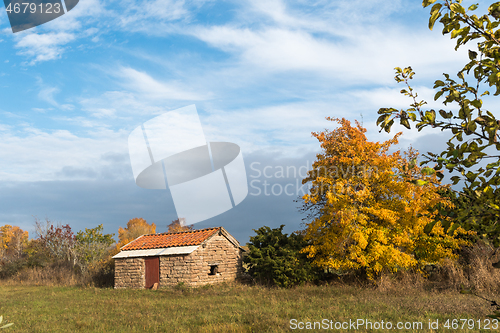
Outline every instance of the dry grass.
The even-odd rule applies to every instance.
[[[305,286],[288,289],[268,288],[237,283],[195,288],[180,285],[176,287],[157,290],[120,290],[85,287],[87,281],[70,269],[51,268],[24,270],[8,280],[0,280],[0,315],[4,315],[6,322],[13,322],[14,326],[10,330],[18,332],[66,332],[70,331],[89,332],[277,332],[290,331],[290,319],[307,322],[326,319],[338,321],[355,320],[361,318],[372,321],[409,322],[424,322],[424,330],[396,330],[400,332],[436,332],[426,326],[429,320],[441,322],[440,331],[445,331],[442,325],[449,319],[465,319],[484,320],[492,311],[490,304],[472,295],[459,294],[460,286],[473,289],[477,294],[500,301],[500,270],[494,269],[490,264],[498,258],[491,257],[492,249],[483,245],[464,250],[459,263],[449,261],[434,270],[428,280],[413,272],[403,272],[395,276],[382,275],[375,285],[354,280],[350,282],[333,282],[319,286]],[[479,332],[477,328],[472,330],[465,328],[460,332]],[[357,332],[378,332],[360,328]]]
[[[35,267],[33,268],[26,268],[18,272],[13,276],[7,279],[1,281],[1,285],[8,285],[12,286],[16,285],[35,286],[84,286],[86,281],[80,274],[78,274],[72,269],[64,267]]]
[[[111,278],[111,282],[107,281],[110,277],[102,275],[99,270],[83,274],[76,271],[73,267],[61,266],[52,267],[50,266],[44,267],[24,268],[11,277],[6,279],[0,280],[0,284],[13,286],[17,285],[32,286],[64,286],[68,287],[73,286],[112,286],[112,275]]]
[[[4,315],[7,322],[13,322],[12,332],[207,332],[290,332],[290,319],[306,322],[323,320],[346,321],[362,318],[366,320],[392,322],[422,322],[424,330],[396,330],[400,332],[433,332],[426,327],[429,320],[438,320],[443,324],[447,319],[460,318],[483,320],[490,310],[488,304],[474,297],[453,292],[427,292],[416,289],[412,291],[382,291],[375,288],[365,288],[339,284],[319,286],[306,286],[289,289],[266,288],[259,286],[248,286],[236,283],[196,288],[166,288],[155,291],[147,290],[123,290],[69,287],[0,286],[0,313]],[[378,332],[361,328],[356,332]],[[475,332],[479,331],[465,329],[460,332]]]
[[[380,291],[412,290],[441,291],[450,291],[471,290],[479,294],[487,295],[500,292],[500,269],[493,268],[492,263],[498,261],[497,255],[493,256],[494,252],[493,248],[484,244],[479,244],[471,248],[466,248],[462,250],[458,261],[446,260],[440,265],[433,267],[426,279],[417,271],[406,271],[393,275],[385,274],[380,277],[377,282],[377,286]]]
[[[464,249],[461,254],[459,262],[448,261],[443,267],[438,275],[438,279],[443,284],[443,288],[459,290],[462,287],[483,293],[496,292],[500,291],[500,270],[493,267],[493,262],[498,261],[498,255],[494,255],[494,250],[491,246],[480,244],[470,248]]]

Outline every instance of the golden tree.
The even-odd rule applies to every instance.
[[[398,142],[399,133],[392,139],[382,143],[368,141],[365,135],[366,130],[358,122],[354,128],[347,119],[326,118],[337,123],[341,126],[332,131],[326,130],[312,135],[320,141],[323,152],[317,158],[303,183],[312,183],[309,194],[304,196],[304,210],[309,211],[311,222],[306,224],[305,236],[309,244],[304,250],[317,266],[343,271],[365,269],[370,278],[384,269],[388,269],[392,271],[438,261],[443,258],[454,257],[453,251],[467,242],[455,236],[464,233],[463,229],[455,227],[445,231],[440,222],[432,224],[437,205],[446,206],[452,205],[437,193],[439,186],[434,174],[424,172],[415,164],[417,153],[411,150],[403,154],[399,151],[389,153],[390,147]]]
[[[28,244],[28,232],[24,231],[20,228],[16,226],[6,225],[0,227],[0,258],[7,259],[7,258],[14,259],[20,258],[24,250]]]
[[[117,244],[116,249],[119,250],[123,246],[140,236],[146,234],[152,234],[156,233],[156,225],[153,223],[149,224],[142,218],[134,218],[129,220],[126,228],[119,227],[118,233],[119,241]]]
[[[190,231],[194,230],[194,226],[192,225],[185,225],[185,219],[183,218],[179,218],[175,220],[167,226],[168,230],[168,233],[174,233],[179,232]]]

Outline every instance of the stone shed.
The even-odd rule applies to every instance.
[[[122,247],[119,253],[113,257],[115,261],[115,288],[150,288],[156,283],[160,286],[176,285],[180,282],[194,286],[235,280],[241,271],[242,250],[237,240],[233,237],[222,227],[182,232],[143,235]]]

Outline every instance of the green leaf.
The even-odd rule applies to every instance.
[[[482,100],[479,99],[471,101],[471,105],[472,105],[477,108],[481,108],[482,106]]]
[[[452,39],[456,38],[460,33],[461,35],[462,29],[458,30],[453,30],[451,33],[451,37]]]
[[[429,235],[431,232],[433,228],[436,224],[438,222],[437,220],[432,222],[431,222],[427,224],[424,228],[424,230],[423,230],[425,234]]]
[[[496,20],[497,19],[500,17],[500,3],[498,2],[494,3],[488,8],[488,11],[492,17],[493,16]]]
[[[386,126],[385,124],[384,130],[388,133],[389,133],[391,128],[394,123],[394,121],[392,118],[387,124]]]
[[[428,119],[430,123],[434,123],[435,121],[436,116],[436,112],[433,110],[429,110],[431,111],[426,111],[425,114],[426,119]]]
[[[429,20],[429,25],[428,25],[430,30],[432,30],[435,23],[437,19],[441,16],[441,12],[439,10],[433,11],[431,9],[431,16]],[[442,6],[439,4],[435,4],[433,7],[434,10],[434,6],[438,5]]]
[[[410,168],[414,168],[415,167],[417,163],[417,159],[415,158],[413,158],[410,162],[409,166]]]
[[[430,181],[426,181],[419,179],[416,181],[416,185],[419,186],[423,186],[428,184],[429,182]]]
[[[435,94],[434,99],[435,101],[440,97],[443,95],[444,91],[442,90],[440,91],[439,91]]]
[[[431,175],[435,173],[435,170],[434,169],[429,167],[426,167],[422,169],[421,172],[424,175]]]
[[[469,170],[466,174],[466,176],[467,180],[471,182],[475,180],[478,175],[470,171]]]
[[[474,132],[476,130],[477,126],[475,122],[473,121],[469,121],[471,122],[468,122],[467,128],[470,132]]]
[[[446,84],[441,80],[436,80],[434,84],[434,88],[433,86],[434,89],[441,86],[443,86]]]
[[[438,0],[423,0],[423,3],[422,4],[424,8],[427,7],[437,1]]]
[[[460,225],[457,223],[453,223],[451,227],[449,228],[447,232],[449,235],[453,235],[453,234],[455,231]]]
[[[379,117],[376,122],[376,125],[378,125],[385,122],[388,117],[389,119],[390,115],[388,114],[384,114],[380,116]]]
[[[450,5],[450,9],[454,12],[462,14],[465,14],[465,10],[460,4],[456,3],[453,3]]]
[[[488,76],[488,81],[490,85],[491,86],[495,85],[498,79],[496,73],[493,73]]]
[[[453,115],[454,114],[450,111],[451,112],[446,112],[446,111],[441,109],[440,111],[439,109],[439,113],[443,118],[448,119],[452,117]]]
[[[478,4],[474,4],[470,6],[469,5],[468,11],[473,11],[477,9],[478,8]]]
[[[411,129],[408,119],[409,118],[403,117],[400,120],[400,124],[404,126],[408,129]]]

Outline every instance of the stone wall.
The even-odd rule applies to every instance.
[[[139,289],[144,288],[145,284],[145,262],[143,258],[116,258],[115,261],[115,288],[128,288]]]
[[[187,255],[170,255],[168,256],[160,256],[160,286],[176,285],[181,282],[189,283],[191,272],[195,270],[194,263],[192,259]]]
[[[239,247],[230,242],[227,238],[219,234],[213,237],[191,254],[190,256],[194,263],[192,266],[196,268],[191,272],[190,285],[199,285],[217,283],[225,281],[233,281],[241,272],[242,267],[241,263],[242,257]],[[211,265],[217,265],[217,273],[214,275],[210,275]]]
[[[206,244],[201,246],[191,254],[185,255],[160,256],[160,286],[164,286],[175,285],[181,282],[194,286],[235,280],[237,276],[241,273],[241,255],[239,247],[228,241],[224,236],[216,235],[211,238]],[[210,275],[211,269],[211,265],[217,265],[218,272],[214,275]]]

